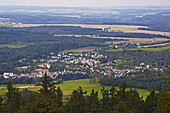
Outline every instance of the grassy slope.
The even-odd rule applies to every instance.
[[[102,95],[100,93],[101,90],[103,86],[102,86],[99,84],[89,84],[90,79],[82,79],[80,80],[76,80],[64,81],[63,84],[56,85],[57,87],[60,86],[64,94],[64,95],[68,97],[68,95],[70,95],[73,90],[76,89],[81,86],[85,92],[86,91],[87,91],[87,95],[89,95],[90,94],[92,89],[94,89],[94,90],[99,92],[99,97],[100,99]],[[139,93],[141,97],[142,95],[145,99],[147,95],[149,95],[150,92],[148,90],[140,89],[136,89]],[[5,94],[7,91],[7,89],[3,90],[1,90],[2,88],[6,88],[6,86],[4,85],[0,85],[0,96],[1,95]],[[33,86],[33,84],[21,84],[23,85],[18,84],[16,85],[14,85],[14,87],[29,86]],[[37,91],[41,88],[40,87],[31,89],[29,90],[36,91]],[[106,90],[107,89],[111,88],[111,86],[105,86]],[[118,90],[120,88],[116,87],[114,87]],[[128,91],[131,88],[127,88]]]
[[[64,94],[68,95],[69,94],[75,89],[76,89],[80,86],[82,87],[84,91],[87,91],[88,96],[93,88],[94,90],[100,92],[103,86],[102,86],[99,84],[89,84],[90,79],[84,79],[82,80],[78,80],[64,81],[64,83],[57,86],[60,86]],[[150,92],[148,90],[140,89],[136,89],[139,93],[141,97],[142,95],[145,99],[146,97]],[[106,90],[107,89],[111,88],[111,86],[105,86]],[[118,90],[120,88],[116,87],[114,87]],[[99,96],[101,99],[101,95],[99,92]],[[130,88],[127,88],[128,91]]]
[[[0,48],[4,47],[13,48],[19,48],[26,47],[26,45],[16,45],[8,44],[6,45],[0,45]]]

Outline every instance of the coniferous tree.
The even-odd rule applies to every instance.
[[[85,99],[84,94],[88,93],[86,91],[85,93],[81,87],[80,86],[77,90],[73,90],[72,95],[71,93],[71,97],[65,108],[66,108],[66,112],[69,113],[85,113]]]
[[[152,91],[147,97],[145,101],[145,107],[146,113],[157,113],[157,104],[158,98],[158,94],[155,93],[155,91]]]
[[[165,90],[161,89],[159,93],[159,95],[157,103],[157,107],[158,113],[170,113],[170,94],[167,88],[167,84],[166,83]]]
[[[100,101],[100,108],[101,112],[109,112],[110,111],[109,106],[110,105],[108,105],[110,100],[109,95],[109,90],[105,89],[104,85],[102,89],[101,88],[102,99]]]
[[[124,80],[123,84],[119,87],[120,91],[119,89],[118,94],[122,100],[126,100],[127,97],[126,92],[127,84]]]
[[[2,104],[3,100],[3,99],[0,95],[0,113],[3,113],[3,102]]]
[[[17,113],[64,113],[64,109],[62,108],[58,108],[55,102],[50,98],[43,96],[45,95],[40,94],[39,97],[38,95],[35,101],[31,103],[27,103],[25,106],[21,107]]]
[[[113,111],[115,107],[116,103],[118,103],[116,98],[115,97],[117,90],[116,91],[115,87],[112,86],[110,90],[109,91],[109,95],[111,96],[109,102],[109,104],[108,104],[110,107],[111,111]]]
[[[38,91],[43,95],[46,96],[50,96],[51,92],[52,94],[52,89],[55,89],[51,86],[55,86],[54,85],[51,80],[48,79],[47,73],[46,72],[43,78],[42,84],[42,88]]]
[[[56,91],[57,95],[57,99],[58,107],[62,107],[63,105],[62,101],[63,93],[61,89],[60,88],[59,86]]]
[[[128,111],[127,106],[123,101],[120,101],[116,106],[114,110],[115,111],[110,112],[113,113],[130,113],[132,112]]]
[[[127,97],[126,100],[123,101],[126,103],[128,111],[130,111],[132,113],[145,113],[143,110],[144,106],[143,108],[144,104],[144,100],[143,102],[142,98],[140,98],[139,94],[136,90],[130,89],[131,90],[126,92]]]
[[[98,92],[95,92],[93,88],[89,96],[87,96],[86,101],[86,112],[91,112],[89,111],[93,112],[97,112],[98,110],[99,101],[98,96]]]
[[[62,99],[63,93],[60,88],[59,86],[56,91],[56,87],[51,79],[50,81],[49,79],[46,73],[45,73],[42,83],[42,88],[39,90],[40,94],[41,94],[52,99],[57,103],[58,107],[61,107],[62,105]]]
[[[24,101],[22,97],[21,99],[21,94],[18,90],[18,89],[12,86],[11,82],[9,82],[7,86],[8,92],[6,93],[7,99],[5,103],[4,112],[7,113],[12,113],[17,112],[17,111],[19,108],[19,106],[24,104]]]

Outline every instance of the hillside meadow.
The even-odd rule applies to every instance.
[[[55,86],[57,87],[59,86],[63,92],[64,96],[64,97],[68,97],[71,93],[74,90],[81,86],[85,92],[86,91],[87,91],[87,95],[90,95],[92,89],[94,89],[94,90],[99,92],[99,98],[101,98],[102,94],[101,96],[100,92],[103,87],[104,86],[102,86],[99,84],[89,84],[90,80],[91,79],[82,79],[78,80],[74,80],[64,81],[63,84],[59,84]],[[141,98],[143,95],[144,100],[147,96],[147,94],[148,96],[150,92],[148,90],[142,89],[136,89],[139,93],[139,94]],[[0,95],[2,95],[6,93],[7,91],[6,86],[4,85],[0,85]],[[34,86],[34,84],[18,84],[14,85],[14,87],[30,86]],[[42,87],[40,86],[32,88],[27,88],[32,91],[37,91]],[[106,89],[110,89],[112,87],[110,86],[105,86]],[[119,90],[119,87],[114,87],[118,90]],[[127,88],[127,90],[130,90],[130,88]],[[22,90],[21,88],[20,90]]]
[[[116,52],[126,50],[136,50],[149,51],[160,51],[170,49],[170,47],[168,45],[167,47],[155,48],[139,48],[125,49],[110,49],[105,51],[112,52]]]

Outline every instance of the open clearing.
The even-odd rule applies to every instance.
[[[165,35],[169,36],[170,34],[170,32],[165,32],[155,31],[139,30],[137,29],[140,28],[147,28],[147,26],[143,26],[127,25],[95,25],[79,24],[14,24],[13,27],[29,27],[44,26],[79,26],[83,28],[102,28],[102,29],[106,28],[110,28],[109,32],[110,31],[120,31],[130,33],[144,33],[148,34]]]
[[[0,45],[0,48],[4,47],[13,48],[19,48],[26,47],[26,45],[16,45],[8,44],[6,45]]]
[[[149,51],[160,51],[170,49],[170,47],[163,47],[159,48],[139,48],[125,49],[115,49],[105,50],[109,52],[114,52],[126,50],[136,50]]]
[[[64,81],[63,84],[56,85],[57,88],[58,86],[62,88],[61,89],[63,92],[64,96],[67,96],[71,94],[71,92],[81,86],[85,92],[86,91],[87,91],[87,95],[89,95],[90,94],[92,89],[94,89],[94,90],[99,92],[99,97],[100,99],[102,95],[100,93],[101,90],[103,86],[102,86],[99,84],[89,84],[90,80],[91,79],[79,79],[81,80],[76,80]],[[24,87],[28,88],[28,89],[33,91],[37,91],[39,90],[41,86],[37,86],[33,87],[31,87],[35,85],[33,84],[17,84],[13,86],[16,87],[20,87],[24,88]],[[143,96],[144,98],[145,99],[150,92],[148,90],[140,89],[135,89],[139,92],[140,96]],[[0,95],[2,95],[6,93],[7,92],[6,85],[0,85]],[[105,86],[106,89],[110,89],[112,87],[110,86]],[[118,90],[120,88],[116,87],[114,87]],[[130,88],[127,88],[127,90],[130,90]],[[21,88],[20,90],[22,90]]]
[[[87,95],[88,95],[90,94],[92,89],[94,89],[94,90],[99,92],[99,97],[101,98],[102,95],[100,93],[101,90],[103,86],[102,86],[99,84],[89,84],[90,80],[91,79],[82,79],[80,80],[76,80],[64,81],[63,84],[60,84],[56,86],[60,86],[64,94],[67,95],[71,94],[71,92],[75,89],[76,89],[80,86],[82,87],[84,91],[87,91]],[[141,89],[137,89],[138,93],[139,91],[140,96],[143,96],[145,99],[146,97],[150,92],[147,90]],[[111,88],[111,86],[105,86],[106,90],[107,89]],[[118,90],[120,88],[116,87],[114,87]],[[128,91],[130,88],[127,88]]]
[[[146,42],[147,41],[152,42],[153,40],[152,38],[134,38],[120,37],[93,37],[96,38],[104,38],[117,39],[125,39],[130,41],[131,42]],[[155,42],[167,41],[170,39],[162,38],[154,38],[154,41]]]
[[[13,27],[13,24],[6,24],[0,23],[0,27]]]
[[[163,46],[170,45],[170,43],[164,43],[162,44],[158,44],[152,45],[142,46],[140,46],[145,48],[152,47],[156,47]]]
[[[84,47],[86,48],[81,48],[69,50],[67,50],[61,51],[66,53],[69,52],[90,52],[96,50],[101,50],[103,48],[99,47]]]

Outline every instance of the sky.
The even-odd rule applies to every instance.
[[[96,7],[113,6],[165,6],[169,5],[170,7],[170,0],[0,0],[0,5],[11,5],[28,6],[67,6],[80,7],[84,6],[82,7],[94,7],[92,6]]]

